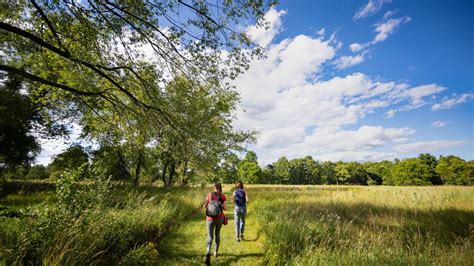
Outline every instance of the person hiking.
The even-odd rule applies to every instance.
[[[210,264],[210,252],[214,235],[215,233],[215,249],[214,256],[217,257],[220,243],[220,232],[222,225],[224,221],[224,213],[223,211],[227,209],[226,198],[222,191],[222,187],[221,183],[215,183],[214,185],[215,191],[208,194],[206,198],[205,202],[203,206],[206,210],[206,225],[208,234],[207,243],[206,260],[206,264]]]
[[[248,194],[244,189],[243,181],[238,181],[236,185],[236,189],[233,193],[233,200],[235,204],[234,213],[235,232],[237,241],[239,242],[244,239],[245,220],[247,212]]]

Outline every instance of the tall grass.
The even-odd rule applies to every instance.
[[[180,221],[200,206],[205,194],[204,190],[196,188],[186,189],[176,189],[172,193],[160,188],[136,188],[124,186],[116,186],[109,182],[105,181],[85,186],[66,179],[64,183],[58,184],[57,193],[50,196],[43,204],[27,211],[23,207],[25,203],[20,200],[22,195],[11,195],[3,201],[10,202],[21,201],[20,217],[0,217],[0,264],[20,264],[73,265],[96,264],[118,264],[129,265],[152,264],[160,260],[157,248],[161,238],[170,226]]]
[[[472,244],[474,240],[474,189],[467,187],[339,187],[258,187],[250,188],[249,192],[257,200],[252,205],[258,214],[263,231],[267,239],[267,252],[266,259],[269,264],[311,265],[324,264],[370,264],[374,265],[385,264],[437,264],[474,265],[474,254]]]

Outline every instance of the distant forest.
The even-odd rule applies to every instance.
[[[280,184],[303,185],[337,184],[344,185],[474,185],[474,160],[466,161],[456,156],[441,156],[437,158],[433,155],[427,153],[421,154],[416,158],[398,159],[391,161],[386,160],[379,162],[346,162],[316,161],[310,156],[290,160],[285,157],[281,157],[275,162],[263,167],[259,166],[256,152],[248,151],[243,159],[239,159],[235,154],[230,154],[214,167],[209,167],[207,171],[176,167],[171,185],[201,184],[218,181],[226,183],[234,183],[238,180],[252,184]],[[20,166],[3,172],[3,179],[41,179],[58,180],[66,172],[74,171],[76,176],[80,179],[108,179],[135,182],[155,183],[163,183],[161,177],[166,173],[166,167],[157,168],[155,159],[145,151],[140,161],[133,160],[133,156],[123,154],[119,147],[103,149],[91,152],[85,150],[80,146],[72,146],[64,152],[56,156],[49,165]]]

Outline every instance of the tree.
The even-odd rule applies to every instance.
[[[452,156],[441,156],[438,163],[436,167],[436,171],[439,175],[445,184],[456,185],[469,185],[472,181],[472,177],[473,173],[471,169],[469,169],[469,165],[462,159],[458,157],[450,155]]]
[[[274,166],[271,164],[267,164],[262,170],[261,174],[260,183],[267,184],[274,184],[276,183],[275,170]]]
[[[28,174],[26,175],[26,179],[46,179],[49,177],[49,173],[47,168],[45,166],[41,165],[33,165],[29,170]]]
[[[390,183],[389,178],[390,180],[390,174],[391,168],[393,165],[392,161],[385,160],[381,162],[369,162],[365,163],[365,168],[369,174],[370,181],[369,179],[368,183],[371,184],[375,184],[379,185],[386,182]]]
[[[223,161],[220,165],[218,174],[220,178],[220,180],[224,183],[231,183],[235,184],[238,180],[238,166],[240,161],[236,154],[230,154],[226,156],[225,157]]]
[[[439,174],[436,171],[436,167],[438,163],[436,157],[428,153],[423,153],[418,156],[418,157],[422,162],[423,163],[429,167],[431,176],[430,178],[430,182],[434,185],[442,185],[443,183],[442,179],[441,179]]]
[[[274,165],[276,181],[277,184],[288,184],[290,180],[291,175],[290,170],[290,166],[289,162],[286,157],[283,156],[278,159],[273,165]]]
[[[410,158],[399,161],[393,165],[391,169],[390,178],[387,183],[389,185],[429,185],[431,184],[430,180],[431,176],[431,170],[428,165],[424,164],[421,159],[417,158]]]
[[[73,145],[67,149],[63,152],[55,156],[55,157],[49,166],[52,176],[54,177],[59,174],[66,170],[75,170],[84,165],[89,165],[89,157],[82,146],[78,145]],[[87,172],[83,172],[82,175],[83,178],[86,177]]]
[[[40,146],[35,137],[31,134],[35,124],[41,119],[32,102],[27,95],[20,93],[22,86],[21,80],[15,76],[7,76],[0,86],[0,175],[4,168],[13,167],[20,165],[25,165],[32,162],[40,148]]]
[[[335,184],[337,183],[336,174],[336,169],[335,171],[336,164],[332,162],[328,161],[324,161],[326,162],[322,162],[321,167],[322,168],[321,175],[322,183],[325,184]]]
[[[57,108],[64,111],[74,109],[101,117],[104,110],[110,109],[118,116],[130,115],[140,117],[158,132],[161,127],[171,126],[182,134],[188,132],[186,127],[179,124],[171,108],[159,93],[149,93],[162,89],[161,84],[177,74],[200,80],[222,88],[229,88],[223,80],[235,77],[247,67],[250,57],[261,54],[261,50],[252,43],[244,32],[237,31],[236,26],[248,21],[264,27],[263,15],[275,1],[224,1],[218,5],[204,1],[165,0],[161,1],[138,0],[134,1],[76,1],[70,0],[40,1],[31,0],[18,2],[4,1],[0,3],[0,37],[2,44],[2,58],[0,62],[0,71],[18,75],[36,84],[29,92],[44,102],[57,102]],[[104,123],[116,123],[112,121],[104,119]],[[147,48],[152,54],[145,55]]]
[[[246,183],[259,183],[261,175],[261,170],[257,162],[257,157],[254,151],[248,151],[244,159],[239,163],[238,168],[238,173],[241,180]]]

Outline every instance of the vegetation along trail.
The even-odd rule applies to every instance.
[[[232,193],[229,187],[224,186],[224,192],[228,200],[226,215],[229,219],[229,223],[222,228],[221,233],[221,244],[218,258],[211,257],[211,265],[258,265],[264,263],[264,236],[261,232],[252,204],[252,198],[250,198],[245,231],[245,239],[241,242],[237,242],[235,238],[233,210],[234,204],[230,201]],[[190,265],[188,264],[202,265],[205,260],[206,245],[207,233],[205,225],[205,210],[203,209],[194,214],[187,220],[167,234],[160,244],[160,264],[165,265]],[[211,250],[214,250],[215,244],[214,242]]]

